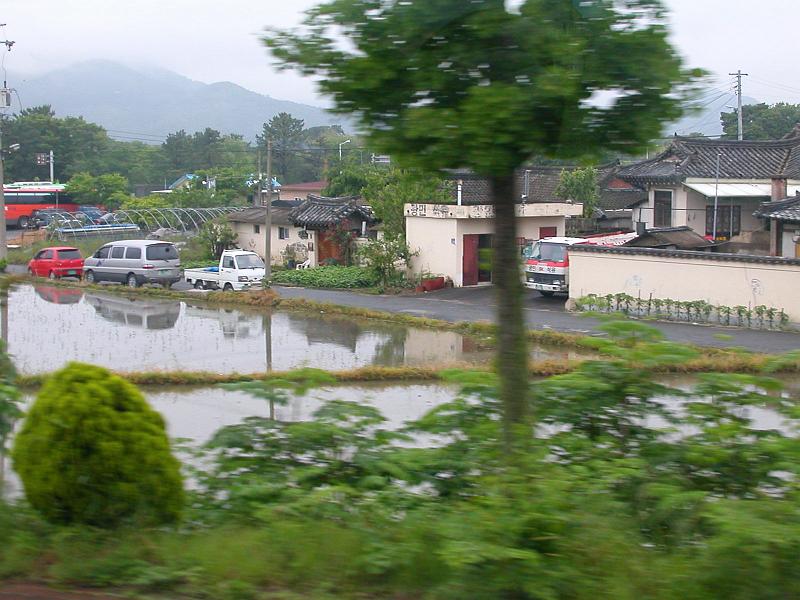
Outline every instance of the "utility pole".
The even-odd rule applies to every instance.
[[[266,227],[265,236],[265,281],[271,281],[271,229],[272,225],[271,208],[273,188],[272,181],[272,139],[268,137],[267,144],[267,170],[266,174],[267,182],[266,216],[265,223]]]
[[[7,230],[5,201],[4,194],[4,160],[5,158],[2,141],[2,130],[0,127],[0,260],[5,260],[7,257]]]
[[[740,68],[736,73],[729,73],[729,75],[737,77],[737,95],[738,103],[737,101],[738,131],[738,140],[743,141],[743,126],[742,103],[742,77],[750,75],[742,72]]]

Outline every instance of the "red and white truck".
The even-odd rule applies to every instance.
[[[550,237],[530,242],[526,246],[524,250],[525,265],[524,282],[525,286],[538,291],[545,296],[551,296],[556,293],[567,293],[569,288],[569,258],[568,247],[578,244],[583,244],[609,246],[617,246],[637,237],[637,233],[619,233],[603,234],[581,238],[575,237]]]

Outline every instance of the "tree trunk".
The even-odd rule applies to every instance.
[[[527,420],[529,379],[528,372],[527,330],[523,315],[523,289],[521,277],[519,248],[517,244],[517,235],[514,188],[514,172],[490,178],[491,195],[495,208],[495,226],[492,279],[496,289],[498,314],[497,319],[498,332],[497,369],[500,385],[500,399],[503,409],[505,439],[508,447],[514,446],[515,431]]]

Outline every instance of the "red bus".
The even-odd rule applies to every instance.
[[[3,189],[5,201],[5,215],[7,224],[27,229],[32,216],[41,209],[56,208],[68,212],[75,212],[78,208],[70,196],[64,193],[65,185],[46,182],[19,182],[5,185]]]

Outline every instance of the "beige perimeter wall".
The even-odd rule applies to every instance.
[[[763,305],[785,310],[793,323],[800,323],[800,262],[772,258],[769,263],[746,259],[736,254],[738,260],[713,260],[705,258],[688,258],[685,254],[667,257],[663,251],[650,254],[623,254],[601,251],[588,252],[572,248],[570,252],[570,299],[576,299],[593,293],[600,295],[625,293],[635,297],[669,299],[684,301],[701,300],[717,305],[732,306],[754,306]]]

